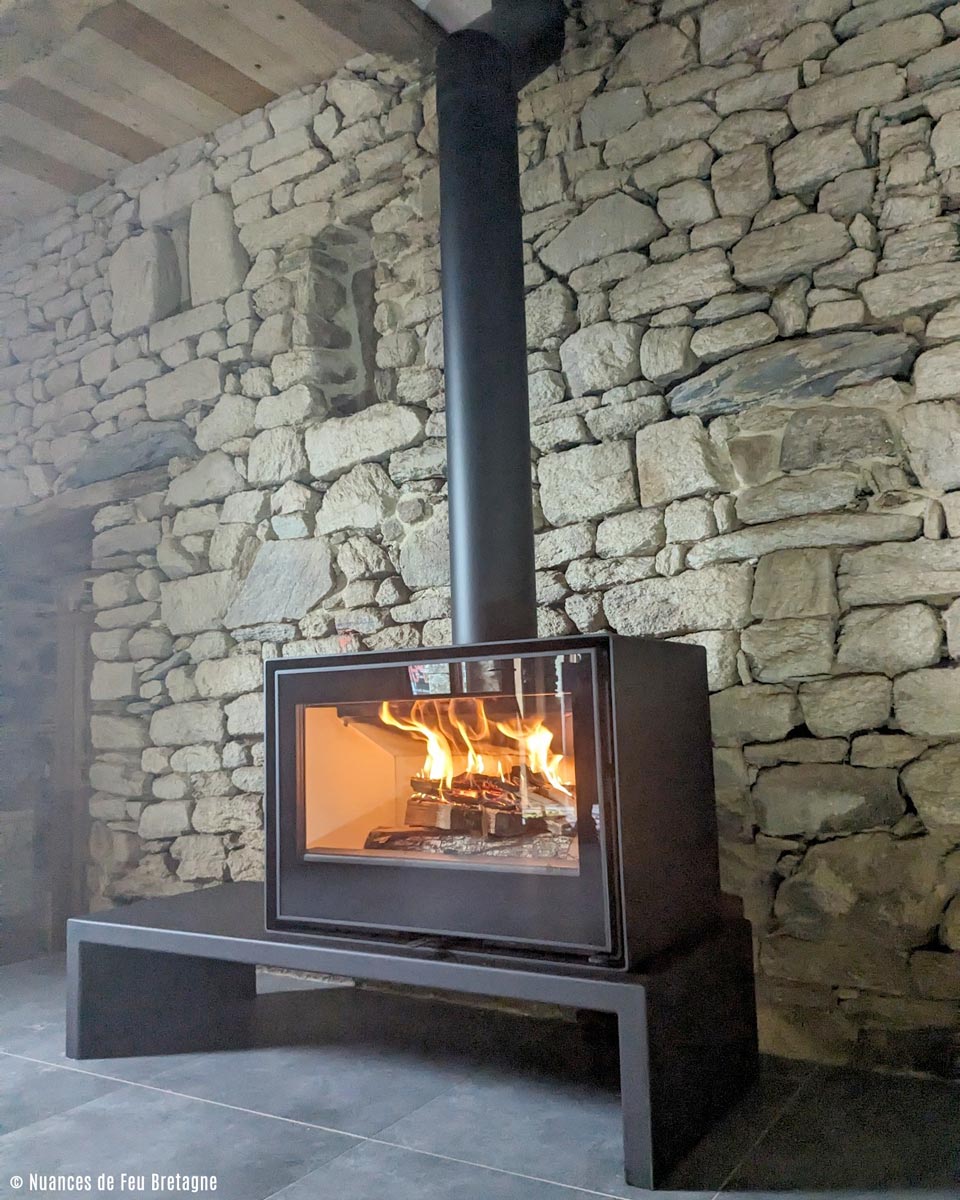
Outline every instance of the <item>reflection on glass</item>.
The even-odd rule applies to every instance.
[[[573,691],[564,685],[564,672],[574,669],[580,657],[568,656],[452,663],[409,668],[410,695],[371,701],[302,706],[303,785],[305,846],[308,853],[468,861],[472,864],[578,871],[579,856]]]

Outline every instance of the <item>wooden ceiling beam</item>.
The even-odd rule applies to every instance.
[[[113,58],[133,57],[91,31],[77,34],[50,58],[27,64],[23,73],[49,88],[63,92],[67,97],[98,113],[103,114],[166,148],[191,139],[200,132],[194,124],[185,122],[177,115],[149,101],[141,92],[133,93],[100,65],[86,47],[77,55],[71,54],[71,42],[92,40],[110,50]],[[151,72],[169,81],[168,76],[144,63],[137,82],[141,84],[144,73]],[[185,88],[176,81],[170,81],[171,87]],[[212,104],[208,97],[201,97],[205,103]]]
[[[81,139],[132,162],[139,162],[165,149],[161,143],[124,125],[117,121],[28,76],[22,76],[0,92],[0,100]]]
[[[12,139],[0,137],[0,167],[6,167],[72,194],[81,194],[98,186],[102,179],[65,162],[47,155]]]
[[[364,51],[389,55],[402,62],[428,58],[443,36],[443,31],[410,0],[298,0],[302,6],[317,17],[329,28],[348,38]],[[264,0],[263,7],[269,9],[269,0]]]
[[[107,179],[112,173],[129,165],[129,160],[64,131],[59,127],[25,112],[21,109],[7,103],[0,92],[0,136],[11,139],[51,158],[71,165],[102,180]]]
[[[112,4],[91,13],[84,19],[81,28],[90,29],[221,104],[234,113],[243,114],[264,105],[276,97],[276,93],[241,72],[168,26],[123,0],[115,0]]]
[[[239,20],[234,8],[235,0],[215,0],[193,0],[186,6],[182,0],[130,0],[137,8],[181,33],[246,75],[281,95],[312,81],[314,75],[307,72],[299,59]],[[315,68],[326,65],[318,61],[313,64]]]
[[[237,116],[233,111],[209,96],[91,29],[81,29],[57,51],[58,64],[62,63],[71,85],[77,80],[91,84],[97,93],[119,101],[119,107],[91,99],[90,106],[108,113],[133,128],[169,145],[176,145],[199,134],[205,134]],[[142,113],[145,120],[136,119]]]

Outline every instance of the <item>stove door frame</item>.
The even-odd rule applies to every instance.
[[[581,958],[599,955],[612,964],[623,960],[616,844],[618,839],[609,649],[606,638],[589,636],[459,647],[437,647],[300,659],[270,660],[266,665],[266,729],[267,929],[399,940],[436,939],[467,947],[483,946]],[[580,870],[545,872],[449,863],[305,852],[300,745],[303,723],[298,714],[304,704],[379,699],[400,694],[407,667],[416,663],[549,656],[563,653],[588,655],[593,699],[590,713],[575,718],[579,794],[585,804],[594,786],[602,823],[595,840],[580,836]],[[583,786],[588,761],[595,764],[594,779]],[[419,870],[416,889],[411,888],[412,869]]]

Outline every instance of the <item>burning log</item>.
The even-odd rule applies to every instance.
[[[542,774],[522,764],[512,766],[511,773],[511,782],[518,792],[525,790],[530,794],[543,798],[561,807],[568,808],[574,805],[573,796],[551,785],[548,779]]]
[[[522,815],[518,812],[514,812],[488,807],[483,809],[483,831],[486,836],[495,838],[521,836],[524,832],[524,823]]]
[[[433,828],[456,833],[479,832],[481,825],[480,808],[447,802],[440,799],[433,800],[423,799],[415,795],[408,800],[406,810],[406,821],[408,825],[420,827]]]

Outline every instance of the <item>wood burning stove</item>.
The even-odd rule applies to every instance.
[[[267,933],[255,913],[258,885],[236,883],[70,923],[68,1054],[94,1056],[171,1043],[164,1018],[188,1010],[212,1045],[242,1036],[235,998],[255,995],[254,963],[554,1004],[615,1016],[618,1026],[626,1182],[650,1188],[748,1082],[756,1057],[750,932],[744,920],[720,911],[705,656],[699,647],[603,635],[537,639],[521,220],[516,129],[517,90],[561,55],[566,9],[563,0],[493,0],[492,10],[442,44],[437,63],[445,362],[454,647],[274,661],[266,664]]]
[[[390,939],[407,947],[461,953],[534,956],[627,969],[716,925],[719,899],[704,657],[697,647],[599,635],[447,648],[277,661],[267,664],[267,757],[268,927]]]

